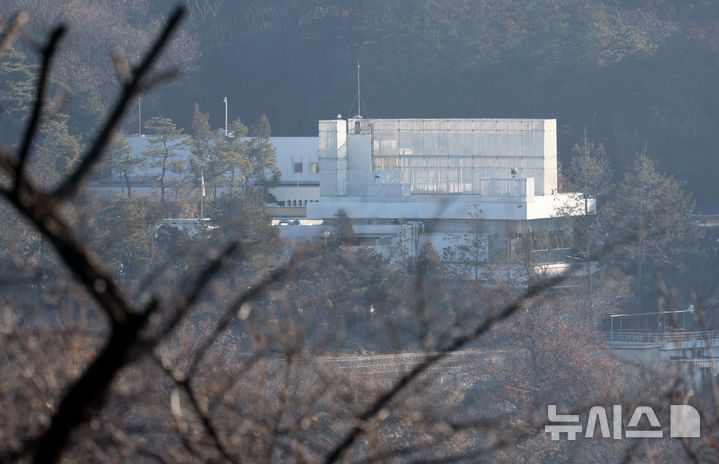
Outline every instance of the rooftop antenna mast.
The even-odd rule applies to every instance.
[[[357,96],[358,108],[358,112],[357,116],[361,118],[361,98],[360,77],[360,64],[358,59],[357,64]]]
[[[225,123],[224,136],[228,138],[232,138],[234,135],[232,131],[231,133],[228,129],[228,98],[224,96],[225,112]]]
[[[138,94],[138,132],[139,136],[142,136],[142,124],[141,109],[141,105],[142,101],[141,94]],[[139,51],[137,51],[137,56],[138,64],[140,59],[139,55]]]
[[[228,134],[228,98],[226,97],[224,97],[225,113],[225,129],[224,134],[227,138]]]

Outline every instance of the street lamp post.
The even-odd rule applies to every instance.
[[[228,135],[228,98],[226,97],[224,97],[225,111],[225,127],[224,134],[226,138]]]

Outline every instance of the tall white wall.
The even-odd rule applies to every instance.
[[[544,120],[544,161],[543,166],[544,170],[543,187],[544,194],[547,195],[557,191],[558,183],[557,178],[558,174],[557,169],[557,142],[556,119]]]
[[[329,196],[334,197],[346,195],[347,163],[347,124],[345,120],[341,119],[334,120],[323,120],[319,121],[319,148],[320,170],[320,196]]]
[[[369,172],[372,168],[371,163],[371,135],[367,134],[355,135],[351,133],[348,135],[347,146],[348,170]]]
[[[365,120],[372,133],[372,161],[374,170],[387,170],[400,169],[403,173],[403,182],[411,182],[413,193],[463,193],[478,194],[481,178],[510,178],[514,169],[518,178],[535,178],[535,195],[547,195],[556,190],[556,120],[530,119],[376,119]]]

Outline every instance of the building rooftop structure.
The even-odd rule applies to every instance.
[[[558,193],[557,184],[556,119],[366,119],[352,118],[347,121],[339,119],[319,122],[320,201],[308,207],[308,218],[331,218],[341,207],[353,218],[468,219],[480,204],[484,219],[511,220],[536,220],[583,213],[583,208],[573,213],[571,208],[580,207],[575,195]]]
[[[585,214],[584,203],[579,194],[558,192],[556,119],[377,119],[357,117],[319,121],[319,146],[320,190],[319,201],[307,204],[307,218],[313,220],[329,220],[342,210],[346,213],[360,242],[385,252],[404,247],[405,255],[416,256],[424,245],[431,244],[447,262],[474,279],[488,278],[486,271],[494,264],[510,265],[517,264],[560,270],[565,268],[574,252],[569,246],[570,226],[566,218]],[[316,240],[327,231],[318,226],[283,225],[283,235],[300,239],[312,236],[306,228],[314,227]],[[532,234],[545,237],[554,236],[552,240],[523,239]],[[590,215],[595,212],[595,202],[592,198],[588,203]],[[467,243],[477,248],[473,253],[466,253]],[[482,238],[468,239],[472,233]]]

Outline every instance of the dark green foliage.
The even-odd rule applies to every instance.
[[[211,127],[209,123],[209,115],[201,112],[198,103],[195,103],[193,111],[191,129],[192,127],[192,137],[198,139],[211,137]]]
[[[132,196],[132,190],[131,179],[134,175],[136,169],[144,160],[138,157],[132,157],[132,148],[124,137],[120,136],[116,136],[112,141],[108,149],[107,157],[105,163],[106,169],[100,173],[98,177],[109,177],[114,169],[119,172],[121,180],[121,190],[123,194],[126,192],[128,197]]]
[[[267,141],[271,135],[271,129],[269,121],[265,114],[262,114],[252,127],[252,137]]]
[[[692,222],[689,215],[694,206],[691,196],[685,193],[676,180],[657,171],[653,161],[644,154],[637,154],[631,171],[626,173],[623,182],[619,185],[611,206],[613,240],[626,243],[623,258],[619,263],[636,276],[636,288],[637,308],[646,310],[655,307],[653,302],[647,301],[649,295],[660,298],[662,292],[653,287],[658,272],[668,276],[678,277],[687,270],[686,261],[696,249],[699,232],[698,228]],[[650,308],[641,308],[646,304]]]
[[[231,192],[238,188],[265,185],[279,178],[279,172],[277,168],[274,147],[268,142],[269,134],[269,123],[264,115],[262,120],[266,125],[267,137],[257,137],[247,140],[248,129],[239,118],[229,124],[228,130],[232,136],[226,136],[223,130],[211,131],[208,115],[200,112],[199,106],[195,104],[192,126],[193,135],[187,142],[194,157],[193,176],[198,179],[203,174],[205,181],[211,186],[212,196],[216,200],[218,187],[227,187]],[[258,133],[264,133],[261,128]]]
[[[68,127],[69,116],[58,113],[45,121],[33,146],[32,164],[35,168],[36,179],[46,185],[52,184],[67,174],[78,159],[81,153],[82,147],[77,137],[71,134]]]
[[[85,143],[91,139],[95,134],[94,129],[101,120],[103,107],[101,100],[94,89],[88,85],[80,83],[68,89],[67,104],[65,111],[69,116],[68,125],[69,131],[77,136],[81,143]]]
[[[259,244],[263,242],[271,243],[277,233],[276,228],[271,226],[269,217],[265,209],[262,189],[248,188],[240,191],[223,193],[207,205],[206,210],[207,214],[218,227],[213,233],[214,236],[237,241],[244,246],[250,246]]]
[[[178,129],[173,121],[167,118],[153,117],[145,124],[145,129],[150,133],[149,137],[150,148],[142,155],[146,157],[146,166],[160,170],[156,178],[160,186],[161,194],[160,198],[163,203],[165,202],[165,192],[170,183],[167,176],[169,172],[179,175],[185,173],[186,166],[186,162],[177,151],[185,146],[182,140],[182,129]]]
[[[156,227],[162,217],[158,203],[146,197],[137,197],[115,196],[107,200],[101,200],[93,205],[96,210],[91,222],[84,224],[89,230],[88,235],[94,238],[93,248],[100,251],[103,259],[119,278],[128,281],[136,281],[145,277],[148,270],[153,261],[152,251],[153,243],[153,237],[156,232]]]
[[[340,208],[335,214],[333,220],[329,222],[332,227],[332,233],[331,237],[335,243],[345,245],[353,245],[358,243],[358,240],[354,233],[351,220],[344,209]]]

